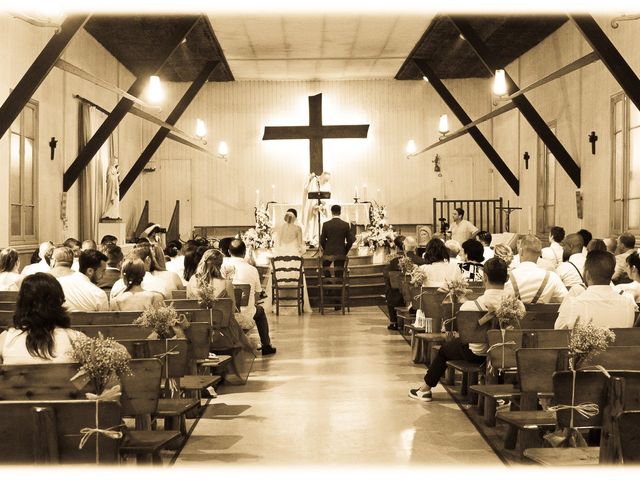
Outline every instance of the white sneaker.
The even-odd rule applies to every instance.
[[[420,390],[419,388],[415,389],[410,389],[409,393],[409,397],[420,401],[427,402],[431,402],[432,400],[432,394],[431,390],[425,392]]]

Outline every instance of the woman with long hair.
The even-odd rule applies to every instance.
[[[74,361],[71,355],[72,341],[82,338],[86,338],[84,334],[70,328],[70,318],[63,305],[65,298],[62,288],[57,280],[50,274],[40,272],[26,277],[22,282],[19,292],[13,319],[14,327],[0,334],[0,355],[1,363],[8,364],[66,363]]]
[[[0,250],[0,291],[18,291],[23,278],[23,276],[19,274],[20,261],[18,252],[12,248],[7,248]]]
[[[152,275],[164,284],[168,292],[172,292],[175,290],[183,290],[184,288],[181,278],[177,273],[167,270],[163,251],[159,244],[154,244],[150,246],[151,254],[151,260],[150,271]]]
[[[426,278],[423,282],[423,287],[443,287],[449,282],[460,276],[460,272],[457,263],[450,261],[449,253],[443,241],[438,238],[432,238],[427,244],[425,249],[424,258],[427,263],[418,267],[421,272],[423,272]]]
[[[146,272],[144,262],[135,256],[129,256],[123,263],[121,271],[121,275],[126,287],[125,291],[116,297],[111,302],[111,310],[118,311],[140,311],[152,305],[161,306],[164,304],[163,296],[157,292],[144,290],[141,285]]]

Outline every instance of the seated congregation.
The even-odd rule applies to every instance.
[[[442,399],[433,389],[441,383],[458,402],[477,406],[465,411],[483,435],[511,463],[532,463],[559,466],[638,462],[637,426],[631,412],[639,408],[635,393],[640,386],[640,332],[637,328],[639,261],[633,234],[625,233],[616,238],[594,239],[586,229],[566,236],[563,227],[551,228],[548,247],[543,248],[539,238],[530,234],[519,237],[515,253],[505,244],[491,245],[491,234],[477,231],[462,243],[437,236],[429,241],[422,256],[417,255],[414,237],[397,238],[398,255],[387,266],[387,304],[391,330],[398,330],[411,346],[412,362],[427,365],[423,383],[408,390],[409,397],[422,403]],[[456,375],[460,375],[460,390],[454,389]]]

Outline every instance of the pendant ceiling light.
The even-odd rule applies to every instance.
[[[164,100],[165,95],[158,76],[152,75],[154,76],[150,76],[149,83],[146,94],[148,101],[152,104],[157,105],[161,104]]]
[[[493,93],[498,96],[502,96],[507,94],[507,88],[505,72],[503,69],[498,69],[495,73],[493,89]]]
[[[415,153],[417,149],[416,150],[416,145],[414,140],[412,139],[410,140],[409,140],[406,146],[406,153],[409,155],[411,155]]]
[[[441,135],[446,135],[449,131],[449,123],[447,114],[440,115],[438,131]]]

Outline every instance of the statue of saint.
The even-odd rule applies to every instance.
[[[113,153],[110,157],[109,165],[106,173],[105,182],[105,189],[101,220],[109,219],[112,220],[121,220],[120,213],[119,186],[119,164],[118,159]]]

